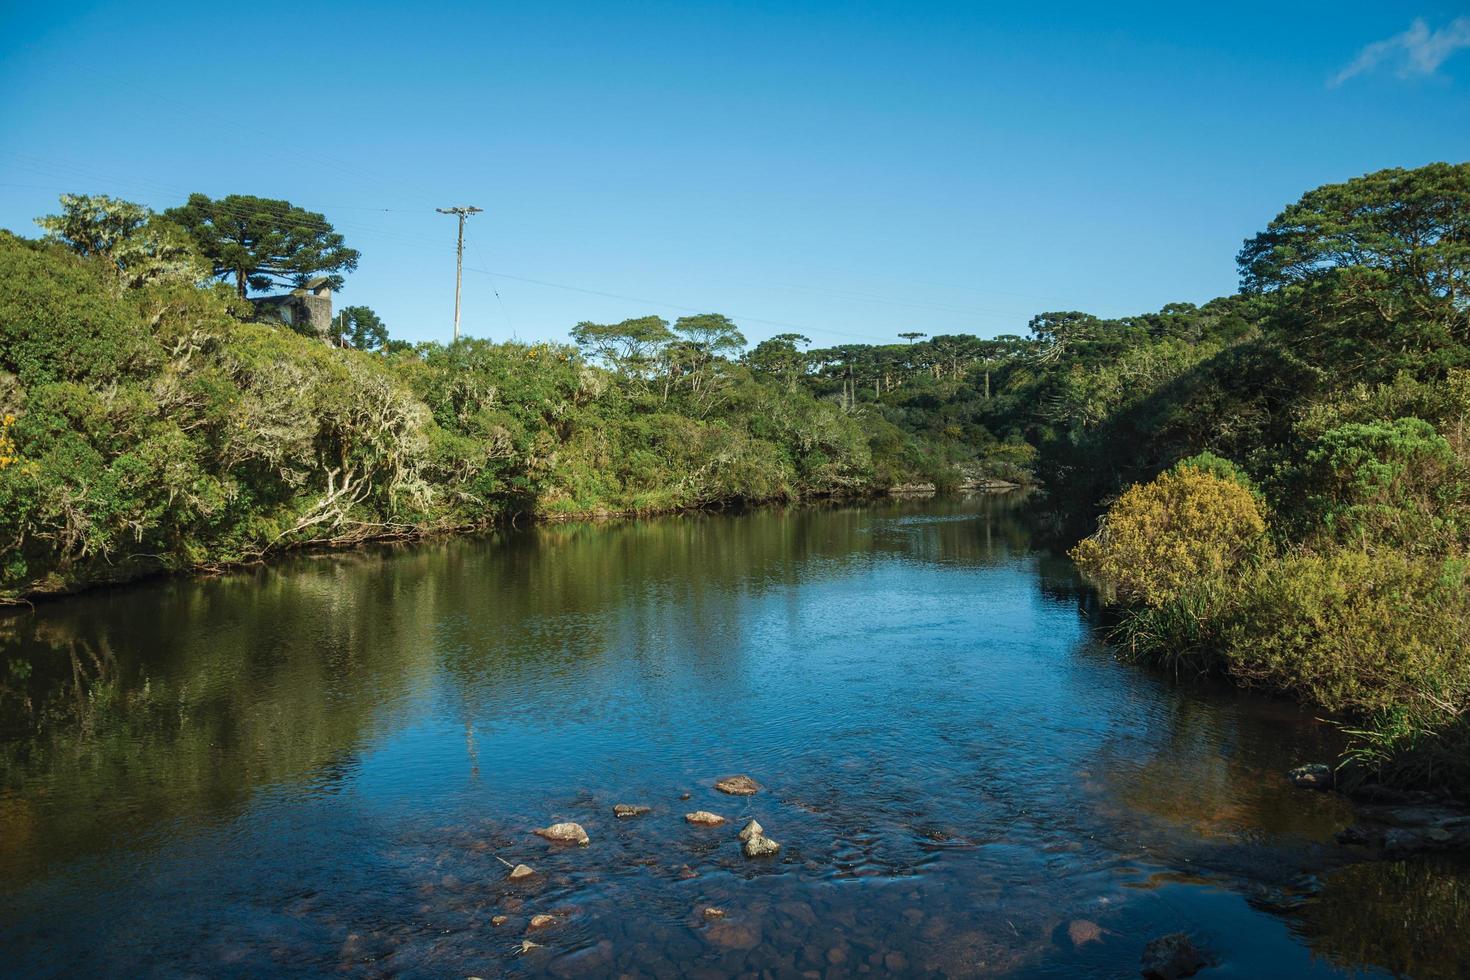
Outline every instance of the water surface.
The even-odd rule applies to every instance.
[[[1295,707],[1121,665],[1094,637],[1071,563],[1032,548],[1016,499],[983,497],[531,529],[472,541],[312,557],[213,580],[156,582],[50,604],[0,623],[0,957],[10,975],[215,976],[340,972],[370,976],[557,976],[1135,975],[1142,945],[1160,933],[1187,930],[1219,957],[1219,976],[1454,975],[1470,925],[1465,872],[1436,865],[1350,865],[1331,838],[1352,816],[1339,799],[1289,789],[1283,770],[1336,753],[1334,733]],[[784,847],[776,859],[745,860],[734,834],[752,816]],[[558,849],[529,832],[560,819],[582,823],[592,846]],[[747,772],[766,788],[750,799],[719,794],[714,779]],[[681,816],[698,808],[729,816],[726,827],[695,830]],[[519,948],[536,913],[558,916],[528,953]],[[619,822],[611,807],[621,802],[651,805],[648,816]],[[536,868],[529,882],[508,882],[502,860]]]

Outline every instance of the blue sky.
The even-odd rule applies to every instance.
[[[821,344],[892,340],[899,331],[1021,333],[1033,312],[1069,308],[1116,316],[1233,292],[1238,245],[1306,189],[1378,168],[1470,159],[1470,14],[1464,3],[997,4],[961,3],[666,3],[249,5],[24,3],[0,2],[0,225],[31,236],[60,191],[109,193],[165,209],[194,191],[275,196],[325,213],[364,256],[338,302],[370,304],[405,339],[447,338],[452,314],[454,221],[433,208],[468,203],[487,209],[469,223],[464,294],[465,332],[490,338],[563,339],[574,322],[711,310],[733,315],[752,340],[794,328]]]

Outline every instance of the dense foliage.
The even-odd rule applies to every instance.
[[[71,198],[62,217],[45,220],[53,239],[37,242],[0,232],[0,469],[0,599],[61,590],[157,571],[219,567],[307,544],[333,544],[483,526],[509,518],[635,513],[753,501],[867,493],[911,476],[916,443],[875,416],[819,397],[791,377],[742,362],[743,338],[730,320],[712,313],[668,323],[654,317],[612,325],[580,324],[573,333],[584,347],[462,340],[451,346],[390,342],[383,322],[364,306],[344,309],[335,344],[250,319],[253,311],[226,284],[203,285],[211,270],[187,250],[166,256],[187,274],[151,274],[161,241],[182,248],[178,230],[135,205],[98,198]]]
[[[1221,670],[1243,682],[1285,692],[1345,717],[1356,738],[1348,775],[1470,790],[1470,392],[1470,165],[1437,164],[1415,170],[1388,170],[1309,192],[1246,244],[1239,257],[1243,293],[1230,301],[1246,321],[1237,337],[1164,381],[1138,386],[1132,401],[1042,447],[1055,490],[1105,502],[1134,480],[1148,481],[1116,496],[1097,534],[1076,549],[1084,567],[1124,600],[1116,632],[1125,647],[1151,659]],[[1133,542],[1171,540],[1200,504],[1173,491],[1173,476],[1158,473],[1182,457],[1205,449],[1234,461],[1265,503],[1266,543],[1247,562],[1180,562],[1155,572]],[[1223,525],[1188,532],[1190,547],[1209,550]],[[1169,588],[1129,587],[1139,575]],[[1113,460],[1084,471],[1081,460]]]

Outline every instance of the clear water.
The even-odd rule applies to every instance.
[[[1339,799],[1289,789],[1283,770],[1335,754],[1333,731],[1294,707],[1122,665],[1093,636],[1071,563],[1032,549],[1017,499],[983,497],[531,529],[479,540],[309,558],[211,580],[157,582],[52,603],[0,622],[0,972],[7,975],[230,976],[338,973],[384,976],[1136,975],[1141,947],[1157,934],[1186,930],[1218,957],[1217,976],[1455,975],[1470,943],[1467,877],[1459,868],[1425,865],[1349,865],[1330,839],[1352,816]],[[746,860],[735,832],[752,816],[784,847],[776,858]],[[530,831],[560,819],[581,822],[593,839],[588,848],[550,846]],[[723,796],[713,780],[747,772],[765,788],[752,798]],[[724,827],[694,829],[681,816],[698,808],[728,816]],[[617,821],[613,803],[648,804],[648,816]],[[541,947],[521,951],[532,914],[558,917],[529,937]],[[512,883],[501,860],[534,866],[537,877]]]

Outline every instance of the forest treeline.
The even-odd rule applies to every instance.
[[[197,196],[164,214],[104,197],[67,196],[38,241],[0,232],[0,594],[8,600],[156,571],[221,567],[293,547],[472,528],[517,517],[547,518],[866,494],[917,481],[944,489],[978,477],[1041,481],[1049,497],[1081,565],[1114,604],[1113,631],[1123,650],[1182,669],[1219,672],[1339,714],[1356,733],[1351,773],[1407,783],[1470,786],[1470,565],[1470,163],[1380,171],[1306,192],[1243,245],[1237,294],[1121,319],[1051,311],[1004,337],[899,333],[894,344],[817,347],[793,332],[749,345],[734,321],[717,314],[574,325],[570,344],[400,343],[367,307],[356,307],[329,338],[256,321],[247,292],[325,275],[337,286],[359,258],[320,216],[281,201]]]
[[[39,219],[48,234],[35,240],[0,231],[0,598],[13,600],[161,571],[220,568],[296,547],[478,528],[509,519],[646,513],[740,503],[868,494],[915,480],[943,485],[984,474],[1025,478],[1026,446],[1014,446],[1015,460],[969,445],[963,430],[938,441],[895,423],[874,406],[829,395],[810,375],[810,359],[789,336],[748,347],[733,321],[715,314],[575,326],[572,344],[461,341],[411,345],[389,339],[386,326],[366,307],[349,307],[345,326],[331,334],[259,320],[245,289],[293,285],[355,264],[357,258],[321,218],[283,201],[193,196],[187,207],[162,214],[111,197],[67,195],[60,214]]]

